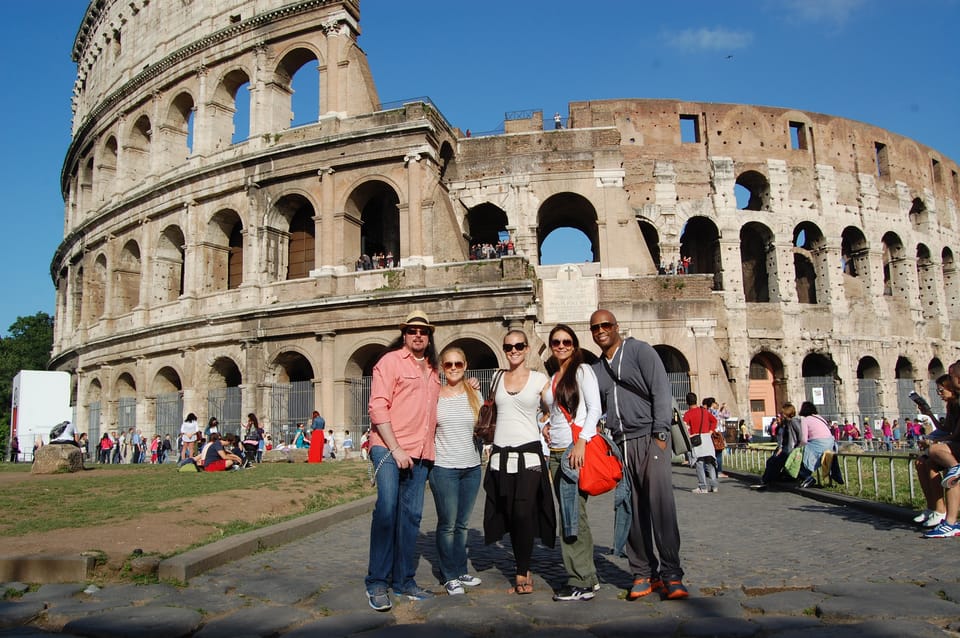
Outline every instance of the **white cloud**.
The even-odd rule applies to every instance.
[[[666,32],[665,37],[666,43],[670,46],[691,52],[704,51],[728,51],[745,48],[750,45],[753,39],[752,33],[743,31],[734,31],[721,27],[711,28],[689,29],[677,32]]]
[[[827,23],[838,27],[844,25],[859,8],[864,5],[864,0],[787,0],[783,6],[793,15],[803,21],[815,23]]]

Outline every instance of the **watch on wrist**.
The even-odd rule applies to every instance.
[[[665,432],[656,432],[652,434],[654,438],[660,441],[664,441],[664,442],[668,440],[668,434]]]

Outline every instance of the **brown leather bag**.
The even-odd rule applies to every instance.
[[[503,374],[503,370],[497,370],[492,379],[489,393],[479,410],[478,417],[474,432],[475,437],[484,444],[489,444],[493,442],[496,427],[497,411],[495,399],[497,386]]]

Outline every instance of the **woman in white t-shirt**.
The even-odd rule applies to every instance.
[[[195,449],[199,427],[197,417],[194,413],[189,413],[180,428],[182,447],[181,460],[195,455]]]
[[[533,594],[533,582],[529,567],[535,538],[539,537],[544,545],[554,548],[556,537],[556,518],[538,418],[541,402],[540,394],[549,381],[544,373],[528,369],[525,364],[529,341],[523,331],[511,330],[503,338],[503,348],[509,368],[501,375],[496,388],[497,424],[488,469],[484,481],[485,498],[484,531],[486,545],[497,542],[509,532],[516,565],[516,579],[512,592],[519,594]]]
[[[454,595],[465,593],[464,586],[475,586],[481,583],[480,579],[468,573],[466,545],[470,517],[481,482],[481,459],[473,434],[481,401],[479,393],[464,380],[467,367],[466,355],[460,348],[452,346],[444,349],[439,356],[446,383],[441,387],[437,407],[437,427],[435,436],[436,456],[434,466],[430,471],[429,480],[437,511],[436,543],[442,580],[447,594]]]

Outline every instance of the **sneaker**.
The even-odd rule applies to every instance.
[[[475,576],[467,574],[464,574],[458,579],[461,584],[468,587],[473,587],[477,586],[481,584],[481,579]]]
[[[933,511],[926,521],[922,522],[922,527],[927,528],[932,528],[936,527],[942,523],[946,519],[946,514],[944,513]]]
[[[457,579],[453,579],[448,581],[443,585],[448,595],[461,595],[465,594],[463,583]]]
[[[633,585],[627,595],[627,600],[632,601],[649,595],[653,593],[665,594],[666,590],[663,581],[658,578],[637,578],[633,580]]]
[[[714,493],[719,491],[719,488],[717,487],[711,487],[709,490],[710,493]]]
[[[392,603],[385,587],[375,587],[373,591],[367,591],[368,602],[371,608],[377,611],[389,611],[392,607]]]
[[[709,491],[705,488],[699,487],[692,490],[691,491],[692,493],[697,494],[707,494]]]
[[[913,521],[917,523],[922,524],[926,522],[934,512],[929,509],[925,509],[919,514],[913,518]]]
[[[434,598],[435,594],[416,585],[413,586],[399,593],[398,596],[405,597],[409,600],[416,601],[428,600]]]
[[[688,597],[689,593],[687,589],[680,580],[666,582],[664,586],[666,591],[662,594],[663,598],[670,600],[684,599]]]
[[[558,592],[553,595],[553,601],[568,601],[589,600],[595,597],[595,593],[593,587],[582,588],[566,585]]]
[[[943,488],[948,489],[955,487],[960,479],[960,465],[955,465],[947,470],[944,474],[941,484]]]
[[[599,582],[593,585],[593,591],[596,592],[600,590],[601,586]]]
[[[923,534],[923,538],[944,538],[960,536],[960,524],[951,524],[944,522]]]

